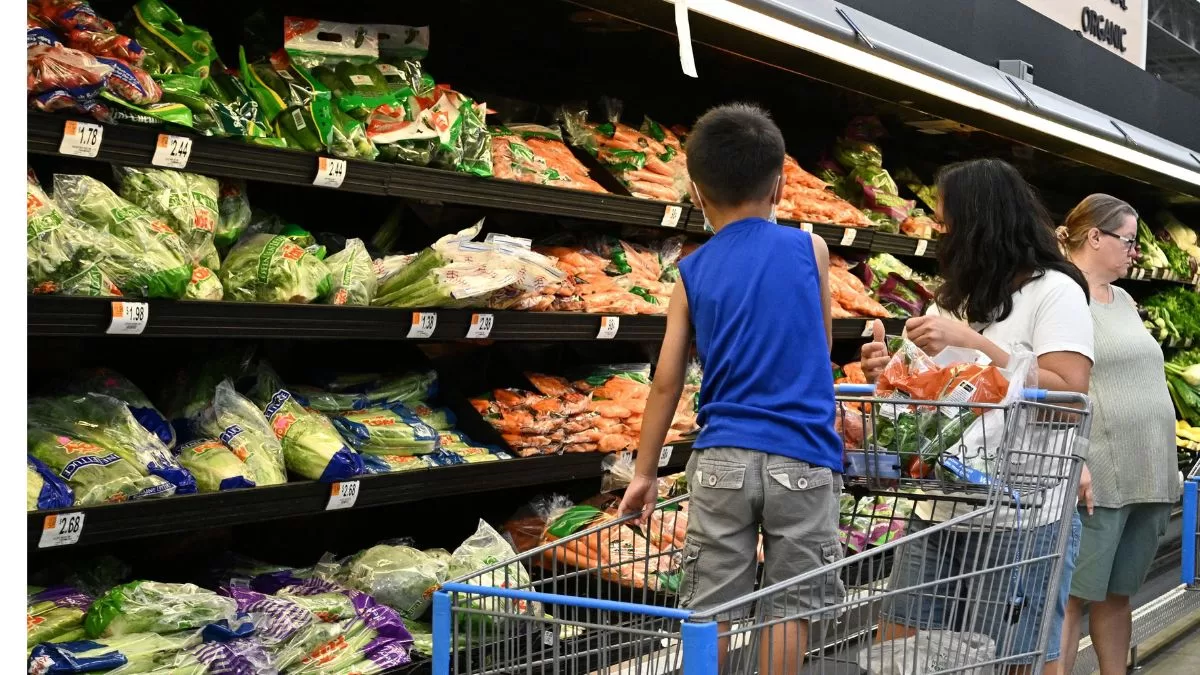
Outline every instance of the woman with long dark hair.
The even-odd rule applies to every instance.
[[[936,304],[926,316],[910,319],[906,325],[907,338],[931,356],[950,346],[975,349],[992,363],[1004,368],[1016,351],[1028,350],[1037,358],[1037,383],[1042,389],[1087,393],[1093,357],[1093,339],[1086,280],[1059,250],[1051,218],[1033,190],[1012,166],[994,158],[949,165],[938,174],[939,216],[948,231],[937,247],[944,281],[935,294]],[[886,610],[880,629],[880,639],[896,639],[929,630],[973,631],[991,636],[997,644],[997,658],[1026,671],[1034,663],[1043,619],[1051,623],[1044,672],[1057,673],[1062,624],[1079,536],[1079,524],[1074,509],[1062,508],[1068,500],[1065,481],[1044,499],[1042,508],[1021,510],[1004,504],[997,508],[994,537],[974,532],[943,531],[939,537],[918,537],[898,550],[889,587],[919,589],[899,595]],[[1049,555],[1047,563],[1023,568],[1016,591],[997,573],[991,581],[976,581],[970,600],[985,607],[973,626],[962,626],[961,583],[919,587],[945,578],[958,577],[996,567],[996,561],[1010,563]],[[917,504],[915,530],[970,512],[970,504],[922,501]],[[1056,598],[1047,595],[1063,517],[1072,518],[1062,583]],[[862,347],[863,370],[873,382],[890,359],[878,325],[875,340]],[[1080,492],[1090,509],[1089,477],[1083,477]]]

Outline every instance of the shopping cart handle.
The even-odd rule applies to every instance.
[[[872,384],[860,384],[845,383],[835,385],[835,394],[840,395],[873,395],[876,387]]]
[[[1037,401],[1043,401],[1048,398],[1049,394],[1048,390],[1037,388],[1025,388],[1023,391],[1023,396],[1026,400]]]

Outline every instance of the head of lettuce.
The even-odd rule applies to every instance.
[[[325,263],[287,237],[281,235],[258,234],[241,239],[232,249],[219,270],[226,300],[249,302],[284,303],[310,303],[329,294],[331,287],[331,274]]]

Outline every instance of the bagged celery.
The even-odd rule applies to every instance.
[[[295,386],[291,390],[302,402],[304,406],[328,414],[336,414],[348,411],[359,410],[374,406],[388,406],[395,403],[416,403],[432,397],[437,393],[437,372],[432,371],[416,372],[381,379],[376,375],[347,378],[341,377],[323,383],[325,390],[312,387]]]
[[[199,492],[212,492],[252,487],[256,485],[253,473],[230,449],[218,440],[198,440],[184,444],[179,450],[179,461],[196,479]]]
[[[251,208],[246,193],[244,181],[227,179],[223,179],[219,181],[220,193],[218,203],[219,213],[218,222],[214,235],[214,244],[222,251],[226,251],[234,245],[251,221]]]
[[[328,267],[314,255],[283,235],[258,234],[242,238],[228,254],[220,271],[220,276],[226,299],[250,302],[287,302],[310,303],[329,294],[331,280]]]
[[[224,293],[223,287],[217,275],[209,268],[197,265],[194,269],[184,295],[184,299],[208,301],[219,301],[223,299]]]
[[[71,488],[53,471],[40,460],[31,455],[27,455],[27,511],[66,508],[72,506],[74,502],[74,494]]]
[[[28,596],[27,601],[27,650],[39,644],[58,640],[81,629],[86,612],[94,599],[73,587],[60,586],[41,590]]]
[[[272,369],[264,363],[259,363],[257,380],[250,396],[264,409],[264,413],[283,449],[286,465],[291,472],[308,479],[331,482],[359,475],[363,472],[362,457],[347,447],[330,421],[324,415],[305,409],[284,386]]]
[[[147,581],[134,581],[111,589],[93,603],[85,618],[85,629],[91,638],[109,637],[148,632],[171,633],[200,627],[223,620],[231,622],[236,618],[237,603],[232,599],[191,584],[178,584]]]
[[[253,474],[253,479],[258,486],[282,484],[287,480],[284,453],[279,441],[259,409],[249,400],[236,391],[231,380],[227,379],[218,384],[211,402],[192,417],[192,426],[197,435],[218,438]]]
[[[377,290],[378,281],[372,260],[362,240],[356,238],[347,240],[345,249],[327,258],[325,262],[331,273],[332,284],[328,302],[335,305],[369,305]]]
[[[111,269],[110,276],[123,293],[148,297],[180,298],[192,274],[192,257],[185,243],[165,222],[114,194],[106,185],[89,176],[58,174],[54,180],[56,199],[61,206],[81,221],[122,241],[126,245],[113,254],[120,254],[120,265]]]
[[[65,293],[75,295],[100,295],[117,296],[121,293],[108,272],[120,272],[121,253],[126,247],[109,234],[90,227],[63,211],[42,189],[30,173],[27,180],[27,275],[29,291],[37,293]]]
[[[171,228],[181,237],[192,253],[192,261],[211,270],[219,269],[220,261],[213,240],[219,216],[218,206],[219,186],[216,179],[192,173],[160,169],[133,167],[118,167],[114,170],[119,183],[121,197],[164,219]]]
[[[104,638],[99,640],[84,639],[68,642],[42,644],[33,648],[29,663],[29,673],[77,673],[99,671],[116,672],[119,667],[123,673],[140,673],[149,672],[159,665],[164,654],[172,654],[200,642],[197,633],[179,633],[171,635],[144,632]]]
[[[174,430],[166,418],[134,383],[115,371],[107,368],[97,368],[80,373],[73,381],[68,388],[71,393],[79,394],[94,393],[110,396],[123,402],[137,421],[147,430],[156,435],[161,442],[169,449],[173,447],[176,441]]]
[[[358,451],[363,453],[387,455],[427,454],[438,449],[438,432],[423,422],[402,404],[398,403],[387,407],[378,407],[346,412],[333,419],[334,426],[341,432],[343,438]]]
[[[173,485],[158,476],[147,476],[132,463],[116,453],[79,439],[31,426],[27,433],[29,454],[46,465],[71,488],[74,494],[74,506],[89,506],[107,503],[119,503],[135,499],[172,495],[176,489]]]

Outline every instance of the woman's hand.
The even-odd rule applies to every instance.
[[[860,361],[863,372],[868,382],[875,383],[890,359],[885,340],[885,330],[882,321],[876,319],[873,323],[873,340],[862,345],[860,353]]]
[[[935,356],[947,347],[976,348],[980,337],[968,324],[941,316],[923,316],[909,319],[906,323],[907,338],[930,356]]]
[[[1079,502],[1086,507],[1088,515],[1094,515],[1094,497],[1092,485],[1092,479],[1088,465],[1084,463],[1081,474],[1079,485],[1078,494]]]

